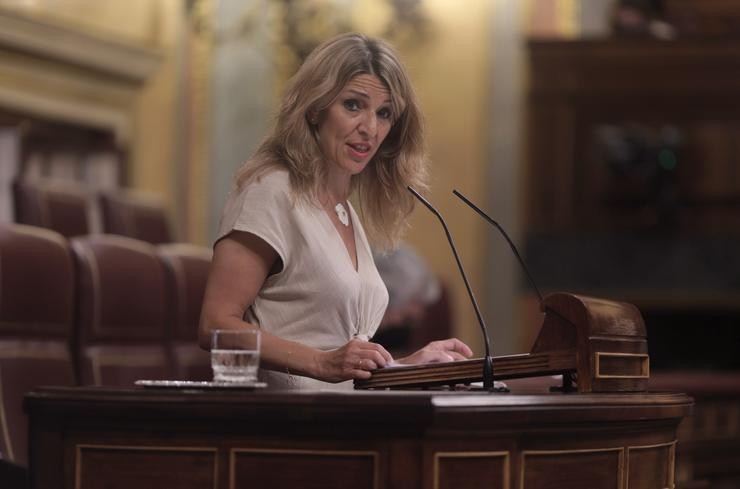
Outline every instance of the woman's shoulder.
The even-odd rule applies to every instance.
[[[287,169],[277,168],[270,168],[252,176],[238,188],[234,192],[234,196],[238,201],[245,202],[252,204],[265,204],[269,203],[285,205],[292,204],[293,200],[293,194],[291,190],[290,177]]]
[[[219,228],[219,236],[224,236],[233,230],[248,231],[256,233],[261,236],[265,233],[256,232],[266,227],[276,229],[275,223],[283,220],[291,215],[290,210],[293,206],[288,171],[281,169],[271,169],[251,177],[239,187],[234,189],[228,198],[223,210]]]
[[[245,185],[245,189],[268,189],[274,191],[282,191],[289,193],[291,189],[290,184],[290,176],[287,169],[276,167],[272,167],[254,175]]]

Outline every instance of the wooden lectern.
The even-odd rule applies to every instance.
[[[29,420],[31,488],[119,489],[176,487],[181,489],[266,488],[451,489],[489,487],[512,489],[647,489],[675,487],[676,430],[680,420],[691,413],[692,400],[683,394],[636,392],[646,390],[648,359],[644,325],[637,309],[630,305],[566,294],[553,294],[544,301],[545,320],[531,353],[494,359],[494,377],[501,379],[559,373],[573,378],[580,393],[493,393],[470,390],[399,390],[403,387],[443,385],[480,381],[483,359],[418,367],[387,368],[376,371],[362,386],[367,390],[345,392],[177,389],[39,388],[24,398]]]
[[[630,304],[565,293],[556,293],[547,296],[543,301],[544,317],[540,332],[529,354],[493,357],[493,376],[495,380],[563,374],[563,390],[571,390],[573,380],[580,393],[633,392],[645,392],[649,376],[649,359],[645,326],[639,310]],[[357,389],[393,388],[397,389],[466,384],[482,381],[484,360],[480,358],[464,361],[379,369],[374,371],[370,379],[355,381]]]

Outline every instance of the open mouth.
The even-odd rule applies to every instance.
[[[347,143],[352,153],[356,154],[358,156],[363,157],[367,155],[371,151],[371,147],[369,144],[361,143]]]

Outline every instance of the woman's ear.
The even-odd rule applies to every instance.
[[[317,112],[313,110],[308,112],[307,117],[309,123],[314,126],[318,124],[318,114]]]

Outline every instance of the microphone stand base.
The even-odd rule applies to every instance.
[[[493,391],[495,387],[494,381],[493,370],[493,358],[488,354],[484,357],[483,370],[483,387],[488,390]]]
[[[566,372],[562,374],[562,386],[551,386],[549,389],[550,392],[556,392],[567,393],[576,392],[578,388],[574,387],[573,376],[570,372]]]

